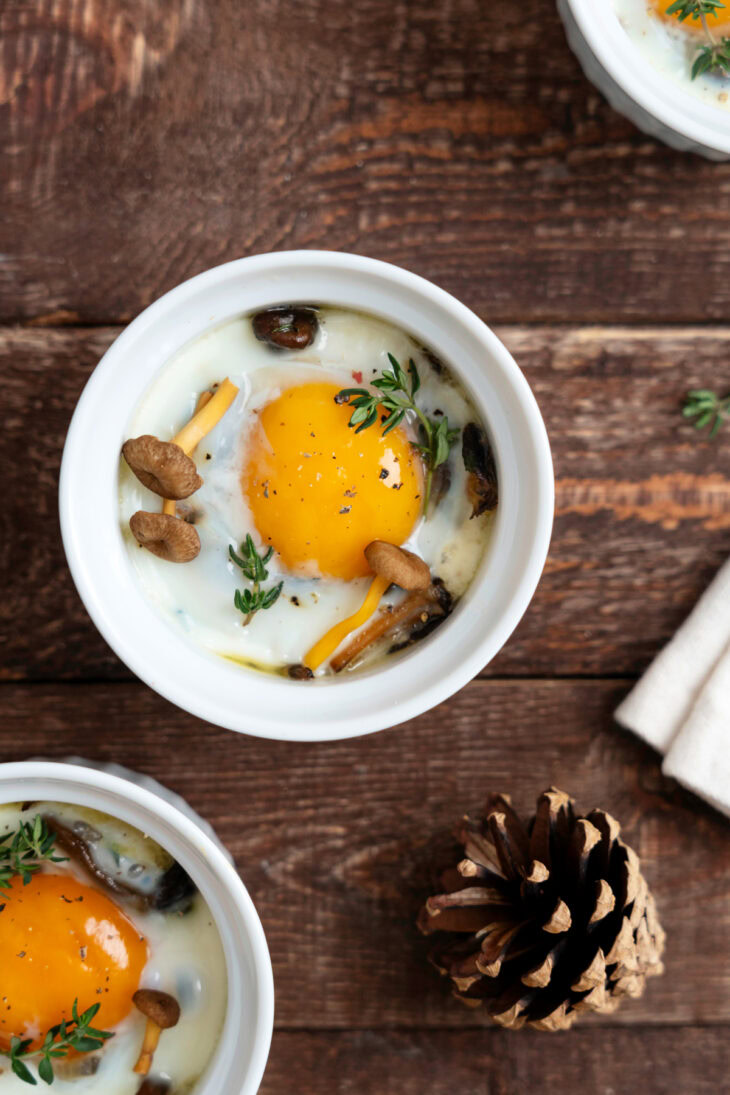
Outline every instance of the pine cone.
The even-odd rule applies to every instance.
[[[442,877],[443,892],[428,899],[419,916],[419,926],[425,934],[444,932],[430,958],[440,971],[452,978],[456,997],[472,1007],[484,1003],[492,1019],[501,1026],[517,1029],[525,1024],[546,1031],[568,1029],[581,1011],[613,1012],[623,996],[640,997],[647,977],[661,974],[664,935],[636,853],[619,838],[620,826],[610,815],[596,809],[585,817],[576,817],[569,796],[552,788],[539,797],[535,816],[525,828],[503,795],[490,796],[482,820],[464,819],[456,832],[466,856]]]

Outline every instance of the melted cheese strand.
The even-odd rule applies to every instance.
[[[228,409],[239,390],[227,377],[214,395],[209,391],[203,391],[198,398],[193,416],[173,439],[173,443],[178,444],[187,455],[191,454],[205,435],[212,430]],[[172,516],[176,516],[176,501],[171,499],[164,499],[162,513]],[[206,416],[200,412],[207,408]],[[217,399],[223,392],[223,398]]]
[[[321,664],[331,656],[348,634],[363,625],[375,612],[382,596],[391,583],[389,579],[377,575],[373,580],[362,604],[356,613],[335,625],[313,646],[303,659],[303,664],[312,671],[316,670]]]
[[[194,415],[172,440],[176,444],[180,446],[187,455],[191,454],[205,435],[209,433],[226,412],[240,390],[226,378],[212,397],[203,403]]]

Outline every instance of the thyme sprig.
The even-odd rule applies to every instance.
[[[38,1075],[48,1086],[54,1082],[53,1059],[67,1057],[69,1051],[88,1053],[101,1049],[106,1041],[114,1036],[112,1032],[95,1029],[90,1025],[101,1007],[98,1002],[79,1015],[78,1010],[78,1000],[74,1000],[72,1008],[72,1018],[50,1028],[40,1048],[32,1049],[32,1040],[12,1036],[10,1050],[0,1050],[0,1054],[9,1058],[12,1071],[19,1079],[33,1086],[37,1086],[37,1081],[24,1062],[39,1056]]]
[[[691,78],[694,79],[708,71],[730,75],[730,37],[716,38],[709,25],[708,16],[717,17],[718,10],[726,8],[726,4],[721,0],[675,0],[666,10],[666,15],[675,15],[680,22],[690,19],[695,22],[699,21],[706,39],[705,44],[699,47],[691,68]]]
[[[234,564],[240,568],[243,574],[253,585],[253,589],[236,590],[234,596],[234,605],[245,617],[243,626],[248,625],[256,612],[270,608],[277,600],[283,588],[283,580],[269,590],[262,590],[261,585],[268,577],[266,566],[273,553],[273,546],[269,548],[263,556],[259,554],[249,533],[240,549],[240,555],[229,545],[229,555]]]
[[[391,371],[386,370],[371,383],[378,390],[375,394],[364,388],[342,389],[335,398],[339,402],[348,402],[353,409],[349,424],[357,433],[375,424],[382,410],[387,411],[387,416],[381,418],[384,436],[400,424],[408,412],[414,413],[418,419],[422,442],[414,446],[423,454],[427,469],[424,497],[424,514],[428,511],[434,471],[448,459],[449,452],[461,431],[449,427],[448,418],[444,416],[438,419],[428,417],[415,402],[416,395],[420,388],[420,378],[414,361],[410,358],[407,374],[393,354],[388,353],[388,358],[392,367]]]
[[[714,391],[703,389],[695,389],[688,392],[682,411],[683,417],[695,419],[694,425],[696,429],[702,430],[709,426],[709,437],[714,439],[724,422],[730,422],[730,394],[722,399]]]
[[[32,822],[22,822],[17,830],[0,836],[0,890],[9,888],[13,877],[20,876],[25,886],[30,882],[34,874],[40,870],[43,862],[57,863],[66,861],[66,857],[54,856],[55,838],[40,815],[36,815]]]

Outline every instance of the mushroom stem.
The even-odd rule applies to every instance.
[[[389,578],[378,575],[373,579],[362,605],[356,613],[334,625],[324,636],[317,641],[304,657],[303,664],[312,671],[316,670],[326,659],[330,657],[347,635],[367,622],[376,610],[383,594],[391,583]]]
[[[213,393],[209,389],[205,389],[200,394],[196,402],[194,413],[196,414],[213,398]]]
[[[412,592],[398,605],[391,610],[382,612],[370,625],[353,638],[349,644],[331,660],[331,668],[336,673],[340,672],[357,656],[374,643],[399,626],[414,620],[431,605],[435,598],[432,590],[423,591],[417,590]]]
[[[143,1043],[138,1060],[134,1067],[134,1072],[141,1075],[147,1075],[150,1070],[155,1052],[158,1046],[162,1029],[152,1018],[148,1018],[146,1023],[145,1034]]]

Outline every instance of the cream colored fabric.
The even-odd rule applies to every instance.
[[[636,733],[664,755],[663,771],[730,816],[730,561],[724,566],[676,635],[660,653],[642,678],[616,712],[618,722]]]

